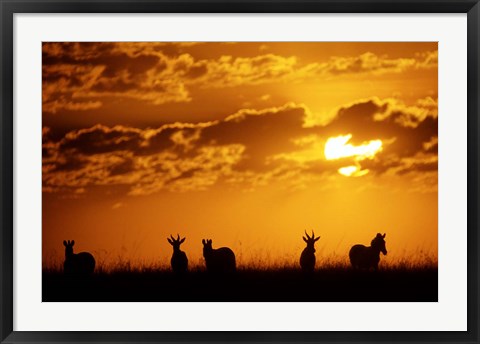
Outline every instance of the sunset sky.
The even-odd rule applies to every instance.
[[[202,238],[213,239],[213,247],[228,246],[235,251],[240,264],[261,259],[268,262],[297,260],[305,244],[301,238],[306,229],[322,237],[316,244],[318,261],[325,257],[347,258],[349,247],[357,243],[369,244],[377,232],[385,233],[389,254],[385,260],[401,257],[420,259],[422,251],[437,257],[438,69],[437,43],[293,43],[273,42],[237,43],[43,43],[43,257],[45,263],[64,258],[63,240],[76,240],[75,251],[91,251],[101,264],[124,260],[168,263],[172,250],[166,239],[171,233],[187,237],[183,246],[192,264],[201,264]]]

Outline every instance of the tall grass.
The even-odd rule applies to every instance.
[[[95,273],[100,274],[132,273],[139,274],[144,274],[171,271],[169,259],[165,259],[158,261],[139,259],[129,259],[121,254],[114,258],[95,253],[96,261]],[[300,268],[298,255],[290,254],[286,254],[281,257],[272,255],[268,252],[249,252],[247,259],[242,252],[238,252],[236,256],[237,260],[237,269],[240,271],[260,271],[258,272],[296,270]],[[438,265],[437,257],[432,254],[419,249],[415,254],[408,254],[404,253],[400,255],[391,257],[382,257],[379,265],[379,269],[384,270],[411,270],[436,269]],[[321,256],[317,255],[316,262],[316,270],[320,271],[325,270],[345,270],[350,268],[350,263],[348,257],[331,254],[326,256]],[[43,271],[47,273],[57,273],[63,271],[63,259],[44,259],[43,266]],[[205,270],[205,266],[203,258],[189,261],[189,270],[192,272],[200,272]]]

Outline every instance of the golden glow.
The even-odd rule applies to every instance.
[[[368,169],[362,170],[361,171],[360,167],[352,165],[352,166],[343,167],[338,169],[338,172],[343,175],[346,176],[360,177],[361,176],[366,175],[369,171]]]
[[[350,176],[358,170],[359,169],[355,166],[346,166],[348,167],[343,167],[338,170],[339,173],[346,176]]]
[[[326,141],[324,153],[327,160],[330,160],[348,157],[356,157],[356,160],[363,160],[367,158],[373,158],[376,153],[382,150],[382,140],[373,140],[365,142],[358,146],[354,146],[346,143],[352,138],[352,134],[348,134],[330,138]]]

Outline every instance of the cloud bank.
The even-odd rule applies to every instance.
[[[304,187],[338,174],[338,168],[359,163],[362,170],[369,170],[371,177],[437,174],[438,125],[437,102],[431,98],[420,99],[414,105],[407,105],[395,99],[370,98],[361,100],[339,107],[330,122],[318,124],[308,120],[313,115],[305,105],[292,103],[260,110],[254,109],[243,109],[220,120],[196,123],[171,123],[155,128],[137,128],[119,125],[110,127],[99,124],[92,127],[70,131],[55,141],[48,127],[43,128],[43,192],[74,193],[82,194],[94,187],[117,187],[132,195],[142,195],[165,191],[178,192],[205,190],[219,184],[250,190],[279,181],[290,187]],[[328,138],[351,133],[351,144],[358,145],[371,140],[383,140],[383,149],[372,157],[358,162],[353,156],[329,161],[324,156],[324,146]]]
[[[284,82],[292,82],[314,78],[331,78],[359,74],[380,75],[388,73],[400,73],[409,70],[437,68],[438,53],[434,51],[403,58],[391,58],[367,52],[358,56],[340,57],[332,57],[326,61],[302,64],[296,56],[283,56],[272,54],[266,54],[250,57],[221,56],[215,59],[203,59],[197,60],[190,54],[183,51],[193,43],[82,43],[44,43],[42,50],[42,89],[43,111],[49,113],[97,109],[102,107],[107,98],[126,98],[157,105],[168,103],[188,102],[192,100],[191,87],[210,88],[221,88]]]

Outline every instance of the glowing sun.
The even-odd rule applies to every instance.
[[[372,159],[376,154],[382,150],[382,140],[372,140],[367,142],[363,142],[361,145],[355,146],[347,142],[352,138],[352,134],[347,134],[329,138],[325,144],[324,155],[327,160],[333,160],[342,158],[353,157],[356,162],[367,159]],[[339,173],[346,176],[356,176],[354,177],[362,176],[368,173],[369,169],[362,170],[360,166],[358,164],[354,165],[343,167],[338,170]]]

